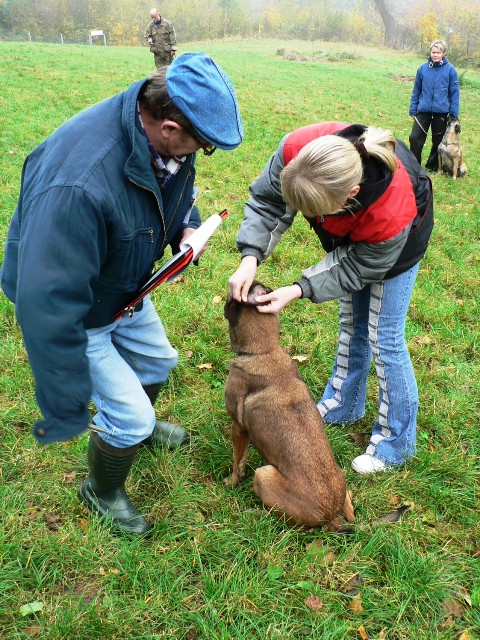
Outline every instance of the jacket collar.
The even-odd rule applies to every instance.
[[[360,186],[360,190],[350,206],[345,210],[344,214],[352,214],[366,209],[377,200],[386,190],[390,184],[393,178],[393,174],[381,163],[372,157],[362,158],[363,170],[363,177]],[[366,128],[364,125],[354,124],[334,134],[354,142],[363,134]]]
[[[151,188],[153,180],[155,183],[153,172],[150,161],[150,154],[147,140],[142,131],[136,107],[140,90],[147,80],[144,79],[133,84],[124,92],[122,114],[122,126],[130,143],[131,148],[131,152],[125,164],[125,172],[127,176],[139,184],[146,187]]]
[[[448,64],[448,60],[446,56],[442,58],[442,60],[438,62],[434,62],[431,58],[430,55],[427,61],[429,67],[432,68],[439,68],[447,65]]]
[[[158,190],[158,185],[151,164],[150,152],[147,137],[144,135],[138,114],[137,105],[138,99],[141,89],[148,79],[144,79],[133,84],[124,92],[122,114],[122,126],[130,142],[131,148],[131,152],[125,164],[125,174],[136,183],[151,190]],[[185,163],[190,164],[195,154],[188,154]]]

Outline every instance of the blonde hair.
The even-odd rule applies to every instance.
[[[430,50],[435,46],[436,47],[444,54],[446,53],[446,43],[442,40],[434,40],[430,45],[429,51]]]
[[[281,174],[281,186],[284,199],[289,206],[300,211],[307,217],[334,213],[344,208],[352,190],[361,183],[363,176],[363,167],[361,154],[367,154],[382,163],[392,172],[396,170],[397,164],[395,153],[395,139],[392,132],[369,126],[355,144],[348,140],[339,136],[331,135],[322,136],[305,145],[297,156],[284,169]]]

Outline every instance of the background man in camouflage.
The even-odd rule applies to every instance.
[[[156,8],[152,8],[150,12],[150,16],[152,20],[148,27],[146,39],[150,47],[150,51],[154,54],[154,60],[157,69],[163,66],[169,65],[175,56],[176,50],[176,36],[173,24],[161,16]]]

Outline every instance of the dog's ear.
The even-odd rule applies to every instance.
[[[239,317],[240,313],[240,303],[234,299],[229,295],[225,304],[224,309],[224,318],[234,327],[238,322]]]
[[[248,293],[246,305],[247,304],[254,306],[260,306],[265,303],[260,303],[256,302],[256,297],[262,295],[273,292],[270,288],[257,281],[254,281],[251,286]]]

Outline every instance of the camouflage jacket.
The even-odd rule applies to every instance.
[[[159,24],[152,21],[148,27],[147,34],[147,41],[150,46],[150,51],[153,53],[169,53],[176,44],[176,34],[172,23],[162,17]]]

